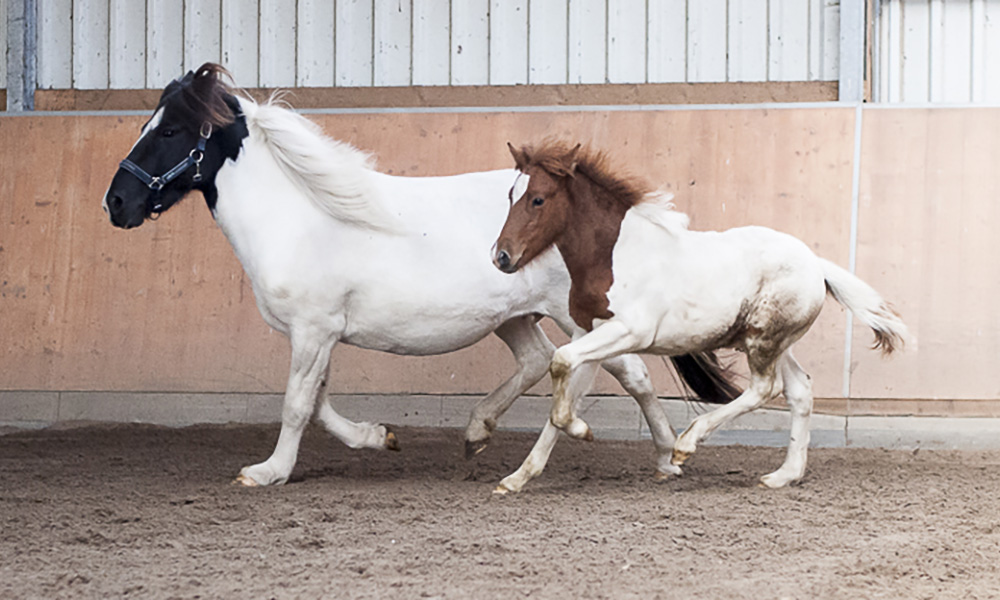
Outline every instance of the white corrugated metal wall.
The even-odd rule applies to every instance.
[[[238,83],[244,87],[439,85],[837,80],[838,74],[840,0],[147,0],[38,0],[38,87],[43,88],[157,88],[205,61],[219,61],[232,71]]]
[[[881,0],[879,18],[876,101],[896,103],[924,103],[928,102],[963,103],[1000,103],[1000,0]]]
[[[5,49],[3,57],[0,57],[0,89],[6,88],[7,84],[7,70],[6,49],[8,48],[7,31],[7,14],[8,0],[0,0],[0,47]]]

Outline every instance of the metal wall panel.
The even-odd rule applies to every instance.
[[[837,80],[839,3],[828,0],[296,0],[145,0],[39,0],[39,87],[44,88],[114,89],[155,88],[207,61],[218,61],[230,69],[242,87],[289,87],[451,85]],[[956,49],[984,73],[996,48],[985,35],[994,0],[963,0],[969,9],[964,22],[956,17],[950,26],[957,31],[963,24],[984,22],[974,48]],[[982,80],[977,93],[988,97],[990,84]],[[951,79],[963,75],[946,72]]]
[[[896,103],[1000,103],[1000,79],[995,76],[1000,68],[1000,0],[882,0],[880,6],[878,40],[878,57],[876,79],[877,101]]]
[[[0,48],[7,48],[7,8],[8,0],[0,0]],[[3,58],[0,62],[0,89],[6,88],[7,84],[7,75],[6,52]]]

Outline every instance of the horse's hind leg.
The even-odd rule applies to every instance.
[[[647,422],[658,455],[656,477],[660,479],[681,474],[681,468],[671,463],[672,452],[676,439],[675,432],[670,424],[665,412],[656,395],[645,363],[636,355],[630,354],[603,360],[602,367],[615,377],[626,391],[635,398]]]
[[[512,403],[546,374],[555,347],[547,338],[533,315],[528,315],[505,322],[495,331],[496,335],[510,348],[517,362],[517,371],[501,385],[476,404],[471,413],[465,436],[466,440],[466,458],[470,458],[485,449],[496,426],[497,419],[508,410]]]
[[[786,351],[779,362],[779,368],[784,384],[784,392],[791,414],[791,435],[786,460],[778,470],[760,478],[764,485],[773,488],[778,488],[801,479],[805,472],[808,448],[810,439],[809,421],[812,410],[813,399],[811,378],[802,368],[792,355],[790,351]]]
[[[282,412],[282,425],[277,443],[271,455],[265,462],[243,468],[236,481],[247,486],[282,484],[287,480],[295,464],[302,433],[314,411],[316,400],[325,388],[325,381],[328,371],[331,351],[336,340],[332,338],[325,339],[318,332],[309,331],[291,335],[292,345],[292,359]]]

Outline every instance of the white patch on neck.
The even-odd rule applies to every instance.
[[[512,204],[520,199],[526,192],[529,182],[530,176],[522,172],[519,172],[510,193],[510,200]]]

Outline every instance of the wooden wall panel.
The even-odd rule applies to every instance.
[[[263,325],[239,264],[198,196],[189,198],[158,220],[131,231],[112,229],[99,205],[117,163],[133,143],[144,117],[0,117],[0,164],[16,176],[0,178],[0,241],[0,335],[6,342],[0,349],[0,390],[282,391],[289,352],[286,340]],[[531,113],[313,115],[329,134],[377,154],[382,171],[408,175],[448,174],[511,166],[505,141],[525,142],[551,135],[568,136],[615,150],[619,161],[676,192],[678,206],[691,214],[694,228],[708,229],[755,223],[772,226],[804,238],[822,256],[847,265],[854,110],[835,108],[814,109]],[[488,340],[472,348],[444,357],[404,358],[340,347],[335,352],[331,391],[456,393],[487,391],[512,372],[513,362],[498,341]],[[833,304],[802,345],[798,357],[814,375],[818,396],[838,396],[843,356],[843,314]],[[655,381],[662,394],[675,389],[660,360],[650,359]],[[57,152],[53,160],[40,164],[24,144]],[[603,378],[598,390],[619,393],[618,388]]]
[[[1000,371],[995,367],[1000,353],[1000,312],[996,308],[1000,271],[1000,239],[995,232],[1000,218],[1000,172],[996,167],[1000,144],[995,132],[1000,128],[1000,109],[902,109],[866,111],[864,115],[857,272],[893,302],[918,338],[918,346],[892,360],[882,361],[867,349],[873,337],[860,325],[854,329],[852,397],[997,399],[1000,395]]]

